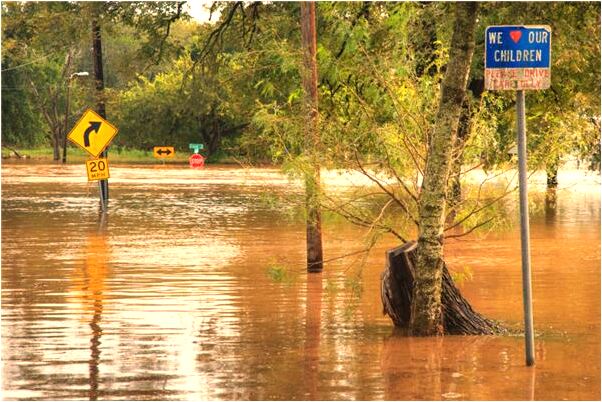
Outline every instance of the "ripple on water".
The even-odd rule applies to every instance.
[[[112,166],[110,212],[104,228],[98,228],[97,184],[85,182],[83,166],[2,165],[2,386],[5,399],[363,399],[367,400],[442,399],[594,399],[600,396],[600,197],[581,182],[579,191],[558,191],[556,215],[534,212],[532,226],[537,371],[524,369],[524,343],[522,337],[451,337],[431,339],[400,337],[381,313],[379,279],[385,250],[397,243],[388,238],[376,245],[361,274],[359,299],[352,296],[355,257],[329,262],[322,276],[305,275],[305,224],[285,209],[301,195],[299,183],[291,183],[276,169],[244,169],[220,167],[196,171],[176,166]],[[519,240],[515,229],[445,245],[450,270],[469,267],[474,277],[460,287],[476,308],[494,318],[520,324],[522,317]],[[339,220],[324,224],[324,248],[328,258],[364,248],[364,232]],[[333,172],[324,174],[327,185],[344,190],[350,183],[364,185],[361,178]],[[282,282],[269,278],[268,266],[286,272]],[[266,194],[284,195],[282,204],[266,202]]]

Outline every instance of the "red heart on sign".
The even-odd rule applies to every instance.
[[[510,31],[510,33],[509,33],[512,40],[516,43],[518,43],[522,35],[522,32],[519,30],[515,30],[517,31]]]

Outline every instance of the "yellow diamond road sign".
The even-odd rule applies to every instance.
[[[91,109],[87,109],[80,119],[68,135],[68,139],[82,148],[96,158],[106,147],[117,133],[118,129]]]

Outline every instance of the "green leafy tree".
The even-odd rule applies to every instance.
[[[489,25],[530,23],[550,25],[552,32],[552,82],[549,90],[527,92],[527,119],[529,163],[531,169],[545,169],[548,174],[548,183],[552,188],[557,184],[556,175],[563,158],[570,156],[586,161],[599,161],[600,100],[600,4],[583,2],[567,3],[491,3],[485,4],[477,36],[477,54],[482,53],[484,44],[484,29]],[[515,127],[514,92],[486,92],[480,112],[476,114],[480,127],[491,127],[483,133],[475,133],[483,146],[481,155],[490,167],[508,160],[507,154],[515,142],[516,131]],[[474,60],[473,77],[481,77],[483,66],[482,57]]]
[[[131,2],[127,3],[115,2],[94,3],[80,2],[10,2],[2,4],[2,64],[18,70],[26,84],[18,94],[23,97],[17,101],[13,95],[4,97],[11,104],[3,107],[7,113],[6,120],[18,120],[17,115],[28,116],[27,109],[39,117],[31,121],[43,121],[47,135],[53,147],[55,160],[58,160],[59,148],[75,115],[65,116],[68,89],[71,85],[72,71],[91,71],[92,63],[88,50],[90,46],[90,22],[92,7],[101,14],[101,25],[119,27],[108,31],[115,33],[128,32],[142,38],[132,43],[126,43],[131,55],[136,54],[134,67],[150,74],[154,73],[151,67],[162,62],[166,55],[177,51],[178,47],[170,44],[168,40],[172,24],[184,15],[181,2]],[[115,85],[123,84],[135,77],[130,64],[129,69],[105,69],[111,72],[107,76],[110,84]],[[6,138],[22,139],[22,144],[31,143],[40,136],[32,132],[9,133]],[[128,53],[115,46],[109,46],[109,63]],[[77,101],[72,98],[68,101],[75,103],[69,110],[80,112]],[[92,104],[91,96],[87,96],[85,103]],[[89,90],[75,93],[82,94],[93,93]],[[13,130],[9,124],[4,130]],[[81,85],[93,84],[90,80]],[[25,134],[33,137],[24,139]]]

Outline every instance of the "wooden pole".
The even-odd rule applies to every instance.
[[[307,272],[321,272],[323,268],[323,254],[321,232],[321,216],[319,206],[320,178],[320,166],[317,159],[317,151],[320,141],[319,134],[318,93],[317,82],[318,78],[316,54],[317,42],[315,20],[315,2],[301,2],[301,35],[303,50],[302,83],[305,94],[305,104],[307,108],[305,139],[305,151],[310,161],[309,170],[306,174],[306,201],[307,215],[306,234],[307,256]]]
[[[104,98],[104,81],[102,55],[101,30],[96,9],[94,9],[92,19],[92,36],[93,54],[94,72],[95,84],[97,103],[96,110],[99,115],[106,119],[106,114]],[[109,196],[109,191],[108,180],[100,180],[99,184],[101,207],[103,211],[107,211]],[[108,151],[106,148],[99,156],[102,158],[108,157]]]

